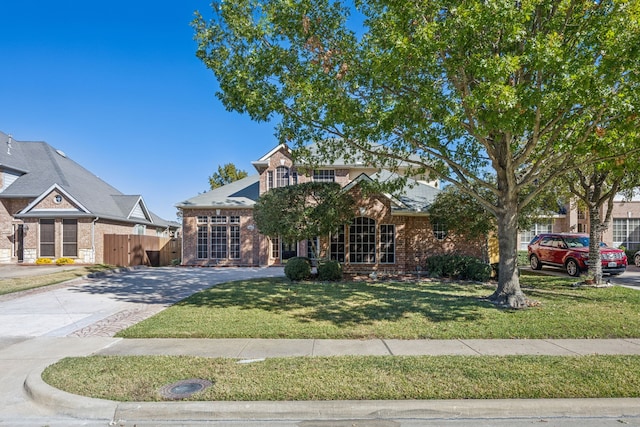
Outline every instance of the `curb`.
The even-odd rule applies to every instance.
[[[50,409],[59,414],[78,418],[112,420],[119,402],[100,399],[95,399],[72,394],[55,388],[44,382],[42,375],[45,367],[32,371],[25,380],[23,386],[26,393],[32,401],[39,405]]]
[[[473,418],[477,419],[526,418],[536,419],[570,417],[640,417],[640,398],[534,399],[472,400],[416,400],[370,401],[270,401],[160,402],[118,402],[75,395],[52,387],[42,380],[43,368],[30,372],[24,383],[24,390],[34,402],[57,413],[78,418],[97,420],[107,420],[111,422],[160,420],[165,421],[262,420],[310,420],[397,419],[423,419],[428,420]]]

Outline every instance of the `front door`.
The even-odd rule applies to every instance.
[[[24,225],[20,224],[19,223],[16,233],[16,254],[18,262],[20,263],[24,261],[24,247],[23,243],[24,237]]]
[[[282,256],[282,262],[294,257],[297,256],[297,243],[284,243],[283,241],[281,250]]]

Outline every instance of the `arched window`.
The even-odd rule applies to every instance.
[[[376,220],[366,217],[355,217],[352,222],[349,229],[349,259],[350,263],[376,263]]]
[[[275,186],[276,188],[288,186],[289,185],[289,181],[290,173],[289,168],[288,168],[284,166],[280,166],[276,168],[276,179]]]

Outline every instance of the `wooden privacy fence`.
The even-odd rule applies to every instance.
[[[162,266],[171,265],[172,260],[181,258],[181,240],[174,238],[139,235],[130,235],[104,234],[104,263],[119,266],[129,266],[144,265],[157,267]]]

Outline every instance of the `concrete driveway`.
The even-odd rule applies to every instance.
[[[625,273],[617,276],[610,276],[605,274],[603,277],[604,281],[610,281],[610,283],[614,285],[625,286],[640,290],[640,267],[636,267],[635,265],[629,265]],[[547,266],[545,266],[538,272],[554,276],[570,278],[564,269]],[[520,270],[531,270],[530,266],[522,266]],[[576,277],[575,281],[580,281],[580,279]]]
[[[0,425],[15,426],[46,426],[57,427],[107,425],[104,421],[79,419],[67,415],[64,408],[51,409],[35,403],[25,392],[23,384],[30,373],[36,372],[66,356],[87,356],[110,346],[119,340],[111,337],[120,330],[144,319],[180,300],[196,292],[223,282],[259,277],[284,276],[282,268],[186,268],[166,267],[162,268],[146,268],[107,275],[95,278],[77,279],[67,283],[0,297],[0,403]],[[48,269],[38,267],[33,269],[18,266],[1,271],[35,272],[40,274]]]
[[[56,286],[30,291],[19,296],[11,294],[0,297],[0,339],[8,337],[65,337],[112,336],[121,329],[145,319],[174,303],[199,291],[220,283],[257,277],[283,276],[283,268],[196,268],[162,267],[158,268],[146,268],[93,278],[77,279],[65,286]]]

